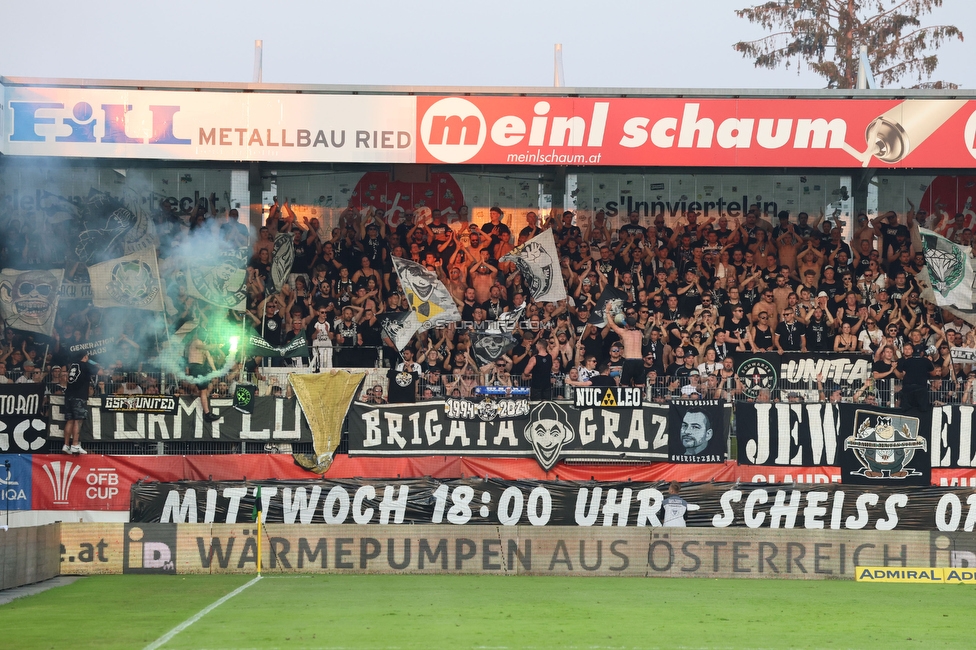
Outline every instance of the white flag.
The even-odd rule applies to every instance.
[[[551,230],[547,229],[523,244],[513,249],[499,260],[513,262],[522,275],[534,300],[538,302],[554,302],[568,298],[559,263],[559,253]]]
[[[88,269],[91,283],[93,305],[98,308],[113,307],[124,307],[160,311],[164,308],[163,295],[155,249],[146,249],[126,256],[90,266]]]
[[[974,281],[973,261],[969,250],[927,229],[918,228],[920,237],[929,287],[924,292],[930,294],[924,298],[941,307],[958,307],[964,310],[972,310]]]

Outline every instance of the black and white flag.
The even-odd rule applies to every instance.
[[[479,366],[495,361],[513,349],[516,344],[516,339],[512,334],[505,332],[475,332],[471,333],[473,351]]]
[[[294,240],[292,233],[279,233],[275,237],[271,261],[271,272],[265,288],[266,295],[273,295],[279,293],[292,269],[295,258]]]
[[[606,314],[606,305],[609,304],[611,309],[611,316],[615,318],[619,315],[622,319],[623,307],[628,298],[626,293],[607,284],[595,305],[587,322],[602,328],[607,325]],[[617,323],[622,326],[622,321]]]
[[[551,230],[547,229],[528,241],[515,248],[499,260],[514,263],[523,277],[534,300],[538,302],[554,302],[568,298],[559,263],[559,253]]]
[[[410,337],[417,331],[423,331],[461,320],[460,312],[449,291],[437,277],[435,273],[412,261],[393,256],[392,260],[411,311],[409,316],[403,321],[404,329],[410,332]]]
[[[413,325],[412,329],[408,329],[405,324],[408,318],[412,318],[410,311],[397,312],[387,313],[381,316],[381,327],[385,337],[389,339],[397,350],[402,350],[409,342],[411,338],[417,331],[417,327]]]

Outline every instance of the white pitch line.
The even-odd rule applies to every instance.
[[[250,581],[219,599],[196,614],[178,625],[164,635],[145,647],[144,650],[156,650],[165,644],[175,636],[224,603],[242,592],[263,578],[259,575]]]

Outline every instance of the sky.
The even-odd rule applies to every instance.
[[[825,80],[802,69],[759,70],[731,48],[735,42],[763,36],[761,29],[736,16],[733,10],[753,4],[745,0],[620,0],[590,1],[492,0],[476,3],[463,0],[392,1],[277,0],[273,2],[249,0],[173,0],[166,2],[104,0],[96,4],[38,0],[4,5],[4,37],[0,41],[0,75],[11,77],[187,81],[246,83],[252,80],[255,38],[264,40],[263,79],[265,83],[388,86],[553,86],[553,44],[563,44],[564,86],[585,88],[698,88],[823,89]],[[923,25],[955,24],[968,38],[948,44],[939,51],[940,65],[935,77],[976,89],[976,0],[945,0],[943,7],[923,18]],[[900,85],[909,87],[915,82],[906,78]]]

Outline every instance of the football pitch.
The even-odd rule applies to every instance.
[[[393,575],[267,575],[258,581],[252,576],[96,576],[0,606],[0,648],[196,648],[219,649],[242,648],[582,648],[756,648],[973,647],[972,615],[976,608],[976,590],[966,586],[899,584],[862,584],[846,581],[748,580]]]

